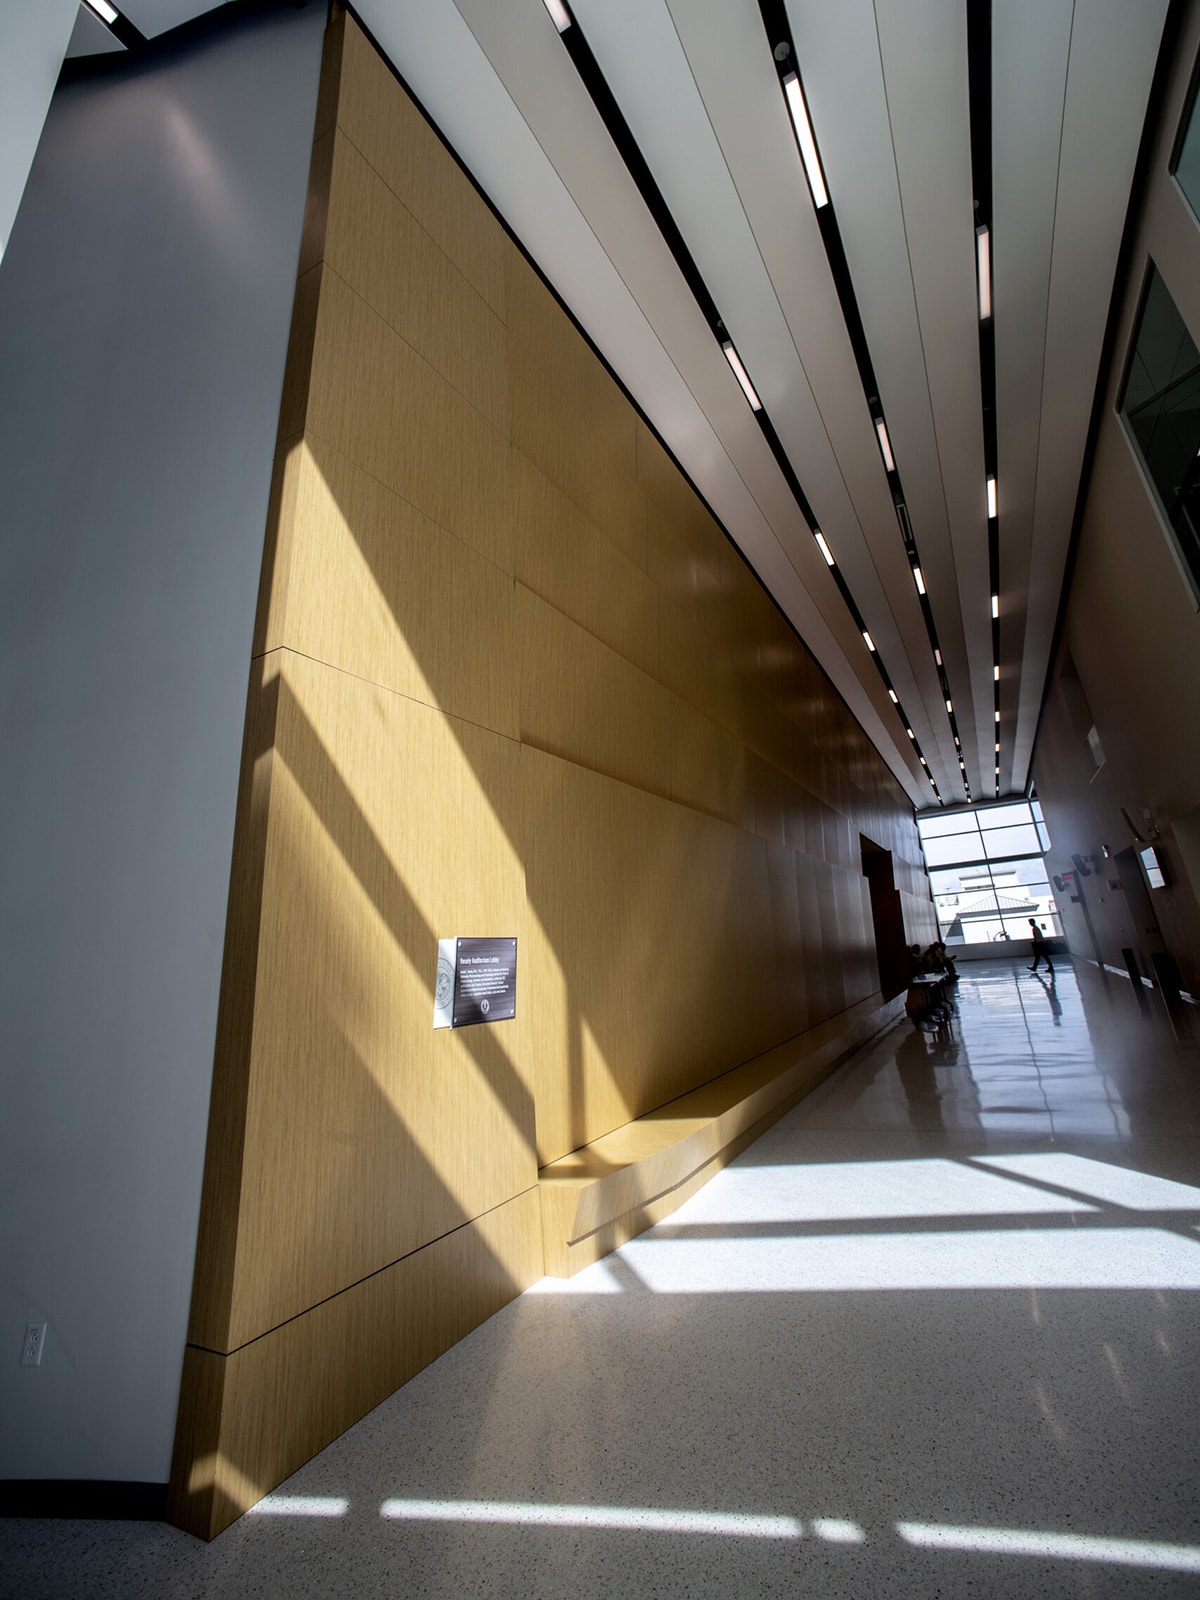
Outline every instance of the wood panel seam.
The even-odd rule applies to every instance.
[[[318,265],[341,285],[380,322],[399,338],[418,360],[456,395],[507,444],[511,446],[511,434],[498,427],[493,419],[462,389],[426,355],[369,300],[323,256]],[[506,324],[500,321],[500,327],[506,330]]]
[[[307,661],[325,670],[377,690],[442,716],[452,723],[474,728],[493,737],[518,746],[523,742],[519,737],[447,710],[435,701],[425,701],[387,684],[363,676],[318,657],[312,656],[289,645],[284,644],[275,646],[253,658],[256,662],[264,660],[269,656],[287,655],[295,659]]]
[[[298,441],[311,439],[349,465],[351,469],[376,485],[438,530],[439,534],[452,539],[465,550],[510,580],[514,577],[509,568],[467,540],[457,531],[440,520],[426,507],[409,498],[359,460],[350,455],[325,433],[306,424],[303,430],[288,437],[288,448],[293,448]],[[507,437],[489,423],[510,448]],[[283,448],[282,442],[277,448],[277,455]]]
[[[336,130],[405,211],[415,225],[435,247],[456,275],[472,292],[491,315],[495,317],[502,327],[507,327],[506,321],[471,279],[460,267],[434,234],[429,230],[376,165],[339,121],[336,125]]]
[[[224,1351],[189,1339],[185,1347],[224,1359],[231,1358],[284,1328],[387,1272],[406,1261],[410,1261],[465,1230],[475,1227],[480,1221],[512,1204],[530,1193],[536,1193],[538,1185],[534,1183],[507,1196],[502,1200],[409,1251],[387,1262],[285,1318],[238,1345]]]

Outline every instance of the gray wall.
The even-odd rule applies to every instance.
[[[0,1476],[165,1480],[168,1474],[194,1255],[244,703],[272,456],[306,186],[325,7],[314,0],[170,40],[57,92],[0,272],[0,832],[0,1051],[5,1079],[0,1160]],[[25,1323],[50,1322],[42,1367],[18,1366]]]

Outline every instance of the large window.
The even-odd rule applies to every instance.
[[[1200,600],[1200,382],[1200,354],[1158,271],[1152,267],[1134,337],[1134,345],[1118,408],[1129,437],[1143,465],[1171,531],[1178,556],[1195,595]]]
[[[1040,805],[1036,800],[949,812],[931,812],[917,818],[928,867],[941,936],[947,945],[1024,939],[1029,937],[1028,918],[1033,917],[1055,935],[1060,932],[1057,910],[1044,868],[1043,854],[1050,844]]]

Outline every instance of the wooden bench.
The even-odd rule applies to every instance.
[[[865,1042],[904,1013],[905,995],[885,1002],[877,994],[822,1024],[540,1169],[539,1185],[546,1273],[568,1278],[671,1213]]]

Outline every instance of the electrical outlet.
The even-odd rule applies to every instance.
[[[28,1324],[25,1331],[20,1364],[24,1366],[40,1366],[42,1358],[47,1326],[45,1322]]]

